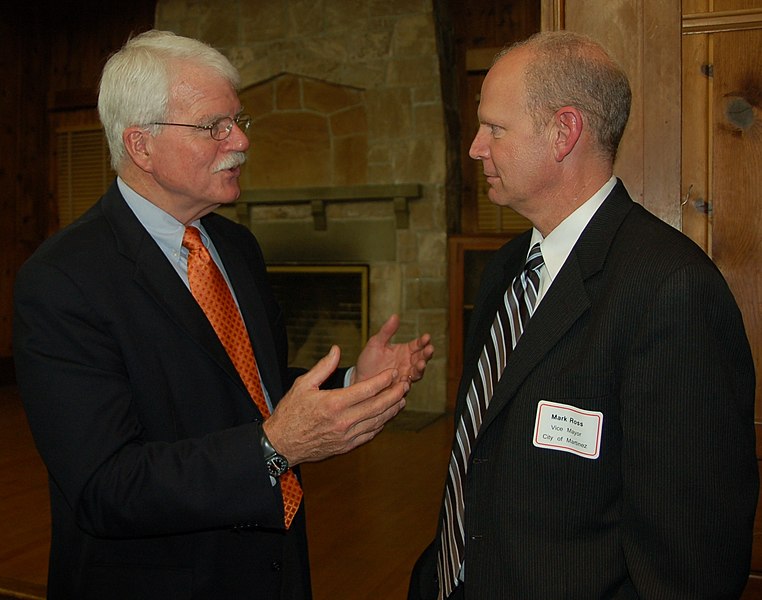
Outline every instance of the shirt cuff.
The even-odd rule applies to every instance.
[[[344,387],[348,387],[350,384],[352,375],[355,371],[355,367],[353,366],[349,368],[348,368],[345,374],[344,381]]]

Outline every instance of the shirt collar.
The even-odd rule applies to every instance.
[[[117,185],[126,202],[135,215],[154,240],[162,247],[177,253],[182,253],[186,251],[182,246],[182,241],[185,231],[185,225],[163,210],[130,188],[121,178],[117,176]],[[200,229],[204,245],[209,245],[208,236],[198,220],[190,224]]]
[[[552,282],[564,264],[581,234],[616,184],[616,177],[612,176],[601,188],[564,220],[545,238],[537,230],[533,228],[530,246],[530,250],[536,242],[540,243],[546,270]]]

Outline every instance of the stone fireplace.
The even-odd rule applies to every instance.
[[[235,208],[235,218],[254,232],[265,252],[272,283],[288,318],[292,363],[301,366],[314,364],[336,342],[342,349],[342,366],[350,366],[368,338],[371,315],[377,314],[378,325],[397,309],[399,299],[387,296],[389,281],[383,277],[398,260],[398,231],[409,229],[409,203],[420,198],[421,186],[408,184],[389,184],[303,188],[244,189]],[[333,338],[322,333],[334,333]]]
[[[241,179],[242,194],[237,205],[223,211],[252,230],[260,242],[277,286],[286,270],[301,274],[286,297],[312,303],[320,294],[307,290],[302,282],[322,272],[325,279],[320,291],[338,284],[332,277],[344,267],[366,272],[365,336],[373,334],[392,312],[400,315],[403,323],[395,340],[404,341],[426,331],[431,332],[437,350],[423,381],[415,386],[408,398],[408,410],[443,412],[446,403],[447,299],[444,126],[432,6],[429,1],[325,0],[224,0],[224,7],[201,5],[189,0],[158,0],[156,26],[207,41],[224,52],[239,69],[243,82],[239,94],[245,111],[252,116],[251,146]],[[292,335],[312,338],[327,351],[331,344],[352,337],[354,325],[336,323],[326,329],[340,338],[330,341],[321,330]],[[295,343],[295,357],[310,362],[301,344]]]

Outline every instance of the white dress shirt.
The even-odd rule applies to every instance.
[[[592,218],[616,184],[616,177],[612,176],[598,191],[558,225],[545,239],[537,229],[533,229],[530,244],[530,249],[539,241],[545,265],[540,269],[540,288],[535,308],[537,307],[567,259],[578,239]]]

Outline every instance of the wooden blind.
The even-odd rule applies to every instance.
[[[104,131],[98,126],[81,127],[60,128],[56,134],[57,158],[57,196],[60,227],[64,227],[76,219],[95,203],[106,190],[115,176],[110,164],[110,157]]]

